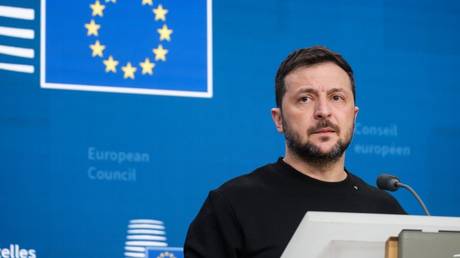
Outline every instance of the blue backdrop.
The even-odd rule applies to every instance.
[[[456,163],[460,129],[456,97],[460,95],[458,73],[460,66],[460,2],[456,0],[429,0],[407,1],[386,0],[278,1],[212,1],[212,33],[200,32],[200,36],[186,35],[185,24],[193,24],[190,19],[198,19],[197,26],[204,26],[206,17],[206,0],[185,6],[181,1],[161,1],[175,20],[168,24],[174,31],[170,42],[144,37],[144,30],[133,31],[134,43],[127,38],[110,39],[120,52],[125,51],[120,41],[126,40],[126,48],[136,49],[136,41],[143,47],[150,39],[153,47],[159,42],[171,48],[171,62],[159,63],[151,83],[142,80],[142,87],[149,87],[159,81],[169,83],[191,83],[178,90],[209,92],[197,97],[170,96],[150,94],[132,94],[43,88],[40,82],[41,58],[40,42],[45,35],[40,26],[42,9],[40,1],[0,0],[0,9],[8,5],[34,11],[34,17],[13,18],[0,11],[0,155],[1,159],[0,196],[2,211],[0,222],[0,249],[25,249],[31,257],[124,257],[132,232],[128,231],[140,223],[140,228],[156,230],[158,246],[182,247],[188,225],[196,214],[209,191],[229,179],[276,159],[284,153],[284,138],[277,133],[271,121],[270,108],[274,106],[274,75],[281,60],[293,49],[314,45],[325,45],[343,54],[356,72],[357,104],[360,108],[354,140],[347,153],[347,168],[373,184],[377,175],[383,171],[395,174],[418,190],[434,215],[460,216],[460,191],[457,187],[460,177]],[[72,2],[62,19],[84,18],[70,37],[80,38],[89,60],[103,60],[92,56],[84,24],[93,19],[107,22],[111,19],[108,6],[103,17],[92,17],[90,6],[97,1]],[[394,194],[410,214],[422,214],[421,209],[409,193],[401,191]],[[8,36],[2,26],[34,30],[34,37]],[[116,81],[136,88],[136,82],[122,79],[120,62]],[[4,45],[27,49],[22,56],[3,49]],[[200,45],[180,53],[181,40]],[[145,16],[130,13],[125,20],[135,24]],[[105,75],[104,66],[99,65],[99,75],[92,70],[87,73],[94,77]],[[15,70],[4,64],[22,64],[27,72]],[[130,12],[145,12],[139,0]],[[154,21],[151,13],[153,28],[161,28],[161,21]],[[82,78],[87,75],[82,66],[68,69],[80,69]],[[178,18],[179,13],[188,13],[186,20]],[[56,57],[73,53],[64,49]],[[57,73],[64,71],[57,60]],[[123,21],[123,11],[118,11],[119,21]],[[65,40],[51,43],[63,46]],[[183,64],[195,60],[190,68]],[[213,39],[203,39],[211,33]],[[141,77],[139,65],[136,76]],[[105,5],[115,4],[100,0]],[[84,15],[75,14],[83,9]]]

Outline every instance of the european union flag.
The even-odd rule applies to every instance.
[[[42,0],[41,87],[46,88],[111,92],[202,97],[212,97],[212,79],[211,0],[185,1],[143,0],[86,0],[80,1]]]
[[[147,249],[147,258],[184,258],[183,252],[182,248],[168,247],[157,247],[153,248],[154,247]]]

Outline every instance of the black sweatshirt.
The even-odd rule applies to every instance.
[[[297,227],[307,211],[324,211],[370,213],[399,214],[405,214],[404,210],[392,196],[367,184],[361,179],[348,172],[346,179],[340,182],[326,182],[314,179],[303,174],[287,164],[281,158],[275,163],[261,167],[249,174],[238,177],[224,184],[217,189],[210,192],[198,215],[190,225],[184,247],[185,258],[207,257],[212,258],[234,258],[238,257],[271,258],[279,258]]]

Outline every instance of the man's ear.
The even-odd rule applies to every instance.
[[[355,106],[354,108],[354,112],[355,118],[354,116],[355,120],[355,122],[359,111],[359,107]]]
[[[272,108],[271,111],[272,119],[278,132],[281,133],[285,132],[284,131],[282,120],[282,116],[280,108]]]

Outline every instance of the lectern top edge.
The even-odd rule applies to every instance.
[[[360,213],[352,213],[330,212],[324,212],[310,211],[305,214],[304,220],[317,222],[334,223],[348,223],[371,224],[389,224],[393,225],[397,224],[404,225],[417,225],[421,224],[435,226],[450,225],[448,226],[457,225],[460,227],[460,218],[456,217],[433,216],[411,215],[380,214]]]

